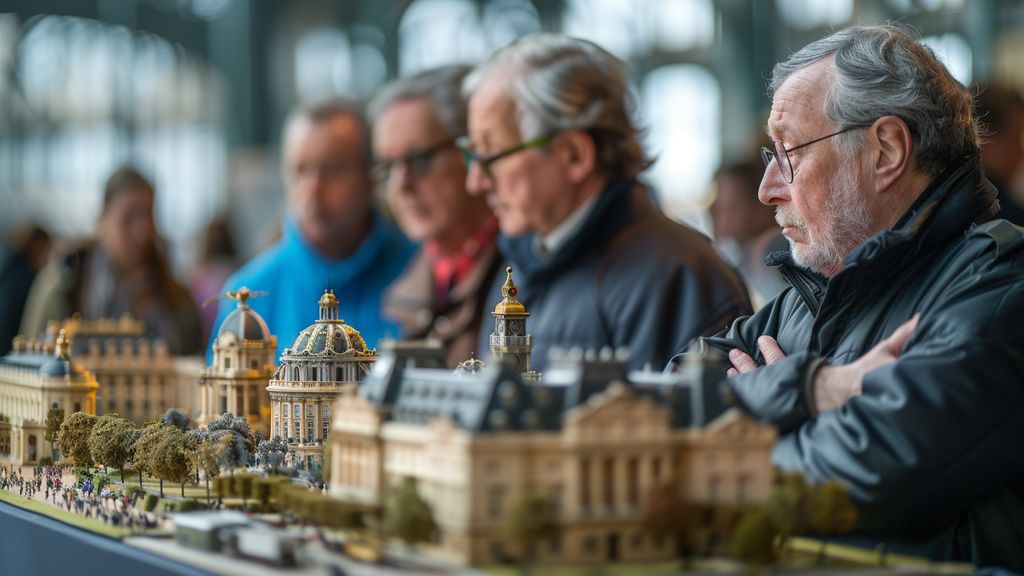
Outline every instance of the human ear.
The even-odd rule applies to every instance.
[[[581,183],[595,172],[597,167],[596,144],[590,134],[583,130],[571,130],[560,133],[553,144],[555,149],[553,151],[565,167],[565,173],[571,184]]]
[[[872,170],[874,176],[875,192],[882,193],[889,189],[899,178],[909,170],[911,163],[914,143],[909,128],[903,120],[895,116],[884,116],[876,121],[868,130],[868,137],[874,150]]]

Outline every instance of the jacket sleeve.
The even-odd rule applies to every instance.
[[[806,352],[796,352],[788,355],[785,359],[770,366],[763,366],[756,371],[731,378],[728,383],[740,407],[760,421],[775,427],[782,433],[793,430],[808,420],[811,415],[807,391],[809,375],[821,361],[816,355]],[[805,343],[792,340],[799,331],[787,330],[785,338],[781,329],[781,318],[788,318],[790,322],[800,322],[801,311],[795,309],[803,306],[793,290],[787,290],[753,315],[735,320],[727,330],[703,339],[705,344],[722,352],[727,367],[732,367],[726,355],[733,349],[743,350],[760,364],[764,362],[756,340],[764,334],[777,339],[784,352],[805,350]]]
[[[1020,318],[1024,305],[1024,290],[1018,279],[1005,276],[982,283],[974,275],[949,297],[925,307],[920,325],[897,361],[865,374],[861,395],[850,399],[844,406],[807,421],[777,442],[772,459],[782,468],[800,470],[812,481],[836,477],[849,487],[852,496],[861,504],[861,525],[867,529],[927,529],[950,524],[965,504],[991,496],[1024,477],[1024,463],[1019,456],[1020,439],[1024,438],[1024,365],[1020,349],[1024,328]]]

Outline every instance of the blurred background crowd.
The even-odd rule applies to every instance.
[[[299,104],[339,96],[364,107],[391,80],[447,64],[476,64],[515,38],[537,31],[557,31],[594,41],[629,65],[647,150],[657,161],[641,176],[668,215],[712,237],[721,254],[743,274],[755,306],[772,297],[783,284],[763,262],[764,253],[786,244],[778,234],[773,211],[757,202],[757,187],[764,169],[758,156],[769,106],[764,85],[774,63],[836,27],[896,20],[915,27],[961,83],[972,85],[990,132],[984,158],[987,174],[1000,190],[1005,218],[1024,225],[1021,169],[1024,104],[1017,90],[1024,87],[1024,3],[1008,0],[307,0],[288,2],[263,0],[4,0],[0,5],[0,352],[8,351],[15,334],[41,329],[47,320],[78,312],[87,317],[115,317],[130,311],[159,332],[179,354],[205,350],[218,308],[201,304],[219,292],[234,271],[287,233],[285,181],[281,152],[290,113]],[[378,200],[385,215],[384,184],[377,180]],[[105,274],[82,274],[82,270],[108,270]]]

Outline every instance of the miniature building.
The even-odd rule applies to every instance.
[[[199,380],[199,395],[200,401],[198,423],[204,425],[224,412],[245,417],[251,429],[260,431],[265,437],[270,430],[270,405],[267,387],[274,372],[277,338],[271,334],[263,318],[248,306],[247,302],[252,293],[244,287],[235,292],[228,292],[226,296],[236,301],[236,309],[225,318],[213,343],[213,364],[203,370]]]
[[[330,430],[332,404],[340,396],[353,394],[377,358],[376,350],[368,349],[359,332],[339,318],[338,311],[339,303],[332,291],[325,291],[319,302],[320,311],[318,320],[298,334],[292,346],[284,350],[278,367],[267,387],[271,405],[271,435],[284,437],[305,464],[322,461],[323,444]]]
[[[64,408],[65,418],[78,411],[95,414],[97,389],[96,379],[77,362],[72,361],[72,341],[61,329],[53,344],[40,341],[27,342],[23,337],[15,338],[13,351],[0,359],[0,413],[10,419],[11,433],[11,461],[20,464],[37,464],[40,458],[51,456],[54,447],[45,438],[46,419],[50,408]]]
[[[506,267],[507,279],[501,289],[502,299],[496,306],[492,314],[495,319],[495,328],[489,338],[489,346],[492,362],[503,363],[516,372],[530,373],[530,356],[532,351],[531,338],[526,329],[526,320],[529,314],[524,305],[517,299],[518,289],[512,281],[512,267]]]
[[[139,424],[148,419],[160,418],[167,409],[179,406],[179,377],[174,358],[163,340],[147,336],[143,322],[126,315],[118,319],[103,319],[87,321],[76,315],[62,323],[52,322],[47,329],[49,339],[55,338],[58,330],[63,330],[73,339],[72,354],[84,369],[92,373],[100,385],[96,397],[96,415],[116,413]]]
[[[772,482],[770,453],[776,434],[725,405],[717,388],[724,375],[718,360],[692,360],[683,373],[668,375],[645,373],[624,374],[620,360],[579,354],[553,359],[540,384],[527,383],[519,373],[495,364],[474,373],[403,366],[402,359],[385,354],[355,396],[338,399],[333,420],[330,494],[336,498],[381,506],[386,490],[408,476],[416,479],[421,496],[431,504],[442,538],[429,552],[465,564],[492,564],[517,553],[505,534],[503,523],[509,510],[529,494],[546,494],[555,505],[561,536],[538,547],[537,560],[563,563],[669,559],[675,556],[674,541],[652,537],[643,529],[644,503],[657,483],[672,481],[684,501],[711,507],[757,502],[768,497]]]

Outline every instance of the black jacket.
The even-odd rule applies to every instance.
[[[722,330],[732,319],[751,312],[748,296],[738,274],[720,259],[706,237],[667,218],[649,199],[647,190],[629,179],[613,180],[600,195],[578,232],[560,249],[547,259],[536,254],[532,234],[511,239],[499,235],[499,250],[513,268],[513,278],[519,288],[519,297],[531,314],[526,328],[533,338],[532,368],[542,372],[550,348],[597,350],[605,347],[630,349],[628,367],[639,368],[648,365],[660,370],[674,353],[681,351],[693,339]],[[500,288],[506,277],[502,269],[495,277],[488,294],[486,310],[492,310],[501,297]],[[485,321],[478,344],[478,354],[487,358],[488,338],[494,323]]]
[[[984,179],[978,161],[969,161],[939,176],[892,229],[878,234],[853,251],[841,272],[829,279],[796,267],[787,255],[781,258],[781,269],[791,286],[755,315],[736,321],[728,331],[706,342],[724,351],[737,346],[761,361],[755,338],[765,334],[775,337],[788,356],[784,361],[729,380],[741,403],[750,413],[781,430],[772,459],[781,468],[802,471],[811,482],[835,477],[848,486],[861,511],[860,531],[887,541],[915,542],[932,557],[1024,568],[1024,280],[1024,239],[1016,227],[1002,220],[991,220],[998,208],[993,187]],[[815,417],[807,401],[808,374],[820,358],[839,365],[854,362],[916,313],[921,313],[920,323],[897,361],[864,375],[862,394],[838,409]]]

